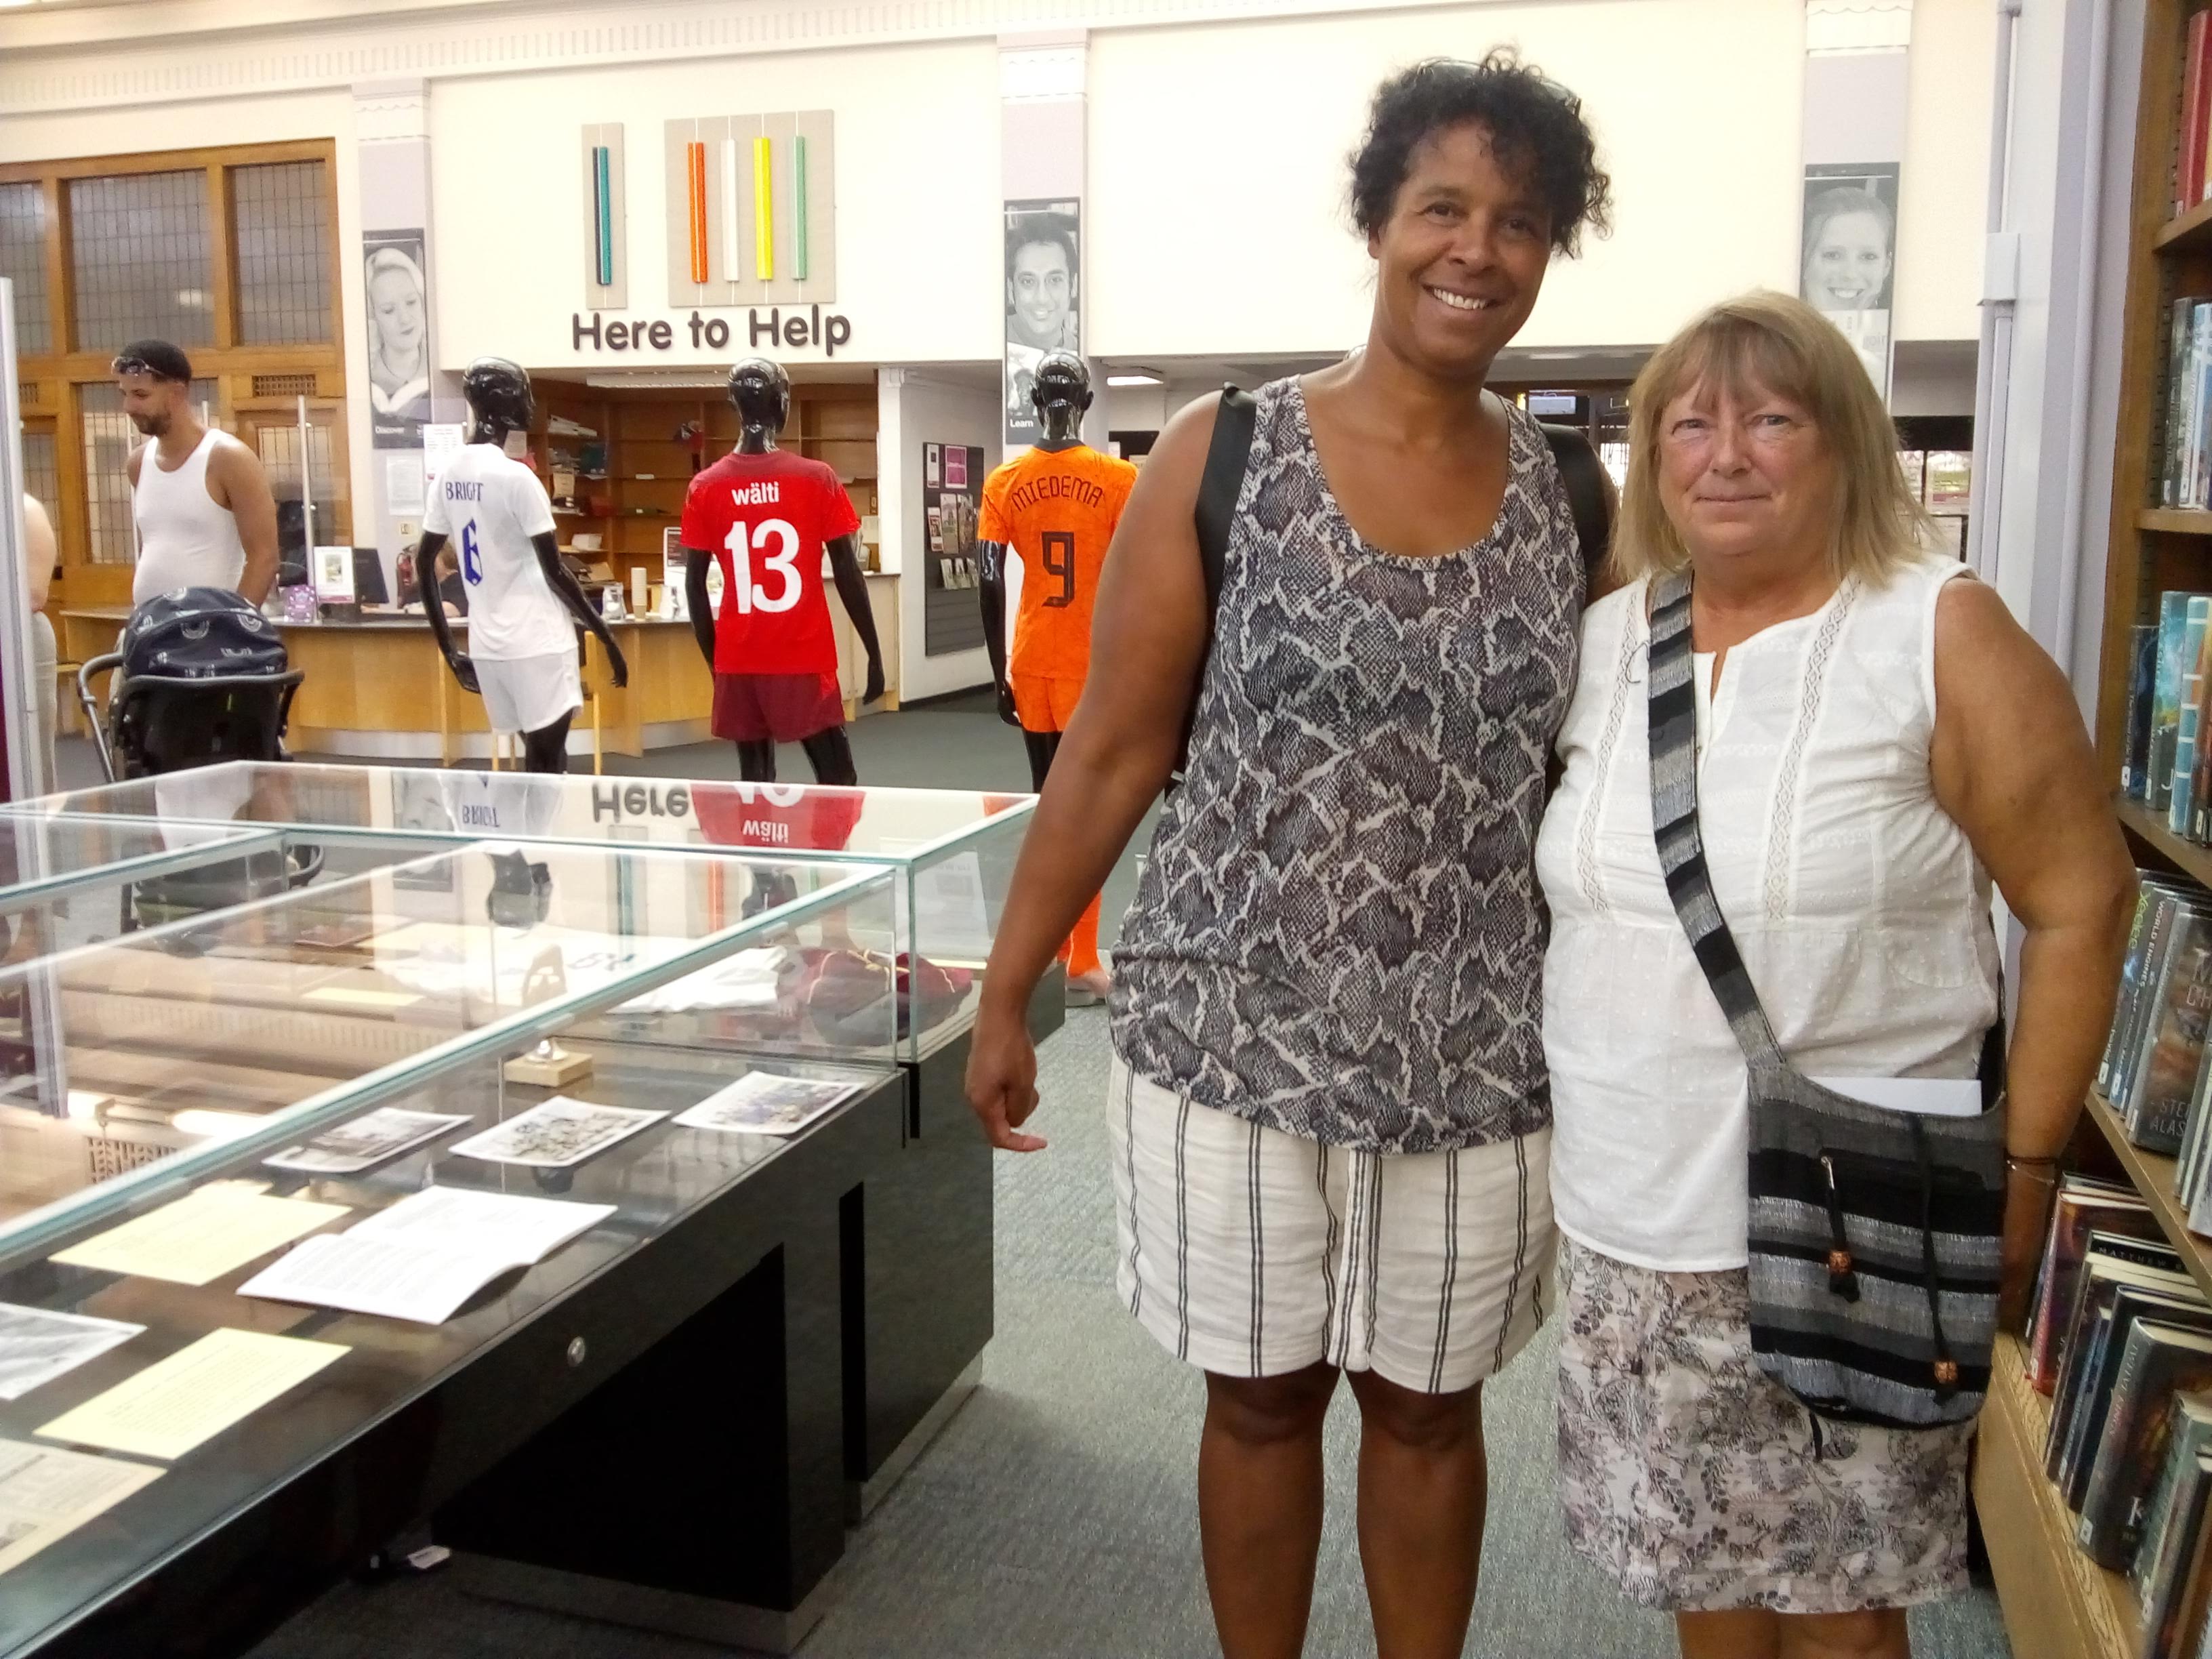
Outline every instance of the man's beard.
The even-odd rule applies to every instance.
[[[170,417],[166,415],[145,415],[130,414],[127,417],[142,435],[158,439],[167,434],[170,425]]]

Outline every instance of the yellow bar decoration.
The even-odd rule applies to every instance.
[[[754,140],[755,225],[757,277],[763,281],[772,280],[775,274],[772,191],[771,146],[769,138],[762,136]]]

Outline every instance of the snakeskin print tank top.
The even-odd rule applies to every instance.
[[[1395,1154],[1494,1143],[1546,1127],[1551,1115],[1540,1021],[1546,924],[1532,859],[1551,750],[1574,685],[1583,574],[1570,506],[1545,439],[1532,416],[1511,410],[1510,477],[1493,528],[1475,544],[1440,559],[1395,556],[1364,543],[1343,515],[1318,462],[1298,381],[1285,379],[1258,390],[1254,441],[1226,552],[1212,651],[1200,689],[1184,783],[1169,795],[1114,961],[1113,1041],[1133,1073],[1199,1103],[1311,1140]]]

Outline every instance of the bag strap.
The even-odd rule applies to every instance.
[[[1224,580],[1226,551],[1248,465],[1256,420],[1256,404],[1249,393],[1231,383],[1223,388],[1196,500],[1194,520],[1206,595],[1207,642],[1200,664],[1200,684],[1212,649],[1214,622]],[[1192,707],[1188,710],[1170,787],[1187,769],[1190,740],[1195,720],[1198,685],[1194,684]]]
[[[1670,898],[1692,951],[1753,1073],[1789,1069],[1711,889],[1698,818],[1694,671],[1691,628],[1691,580],[1686,573],[1658,578],[1652,586],[1647,688],[1651,805],[1655,842]]]
[[[1610,481],[1586,436],[1580,429],[1546,423],[1540,427],[1561,477],[1570,504],[1587,580],[1595,576],[1608,554],[1613,517]]]

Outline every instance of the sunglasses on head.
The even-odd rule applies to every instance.
[[[172,378],[141,358],[128,356],[118,356],[112,361],[111,372],[117,375],[143,374],[154,379],[166,380]]]

